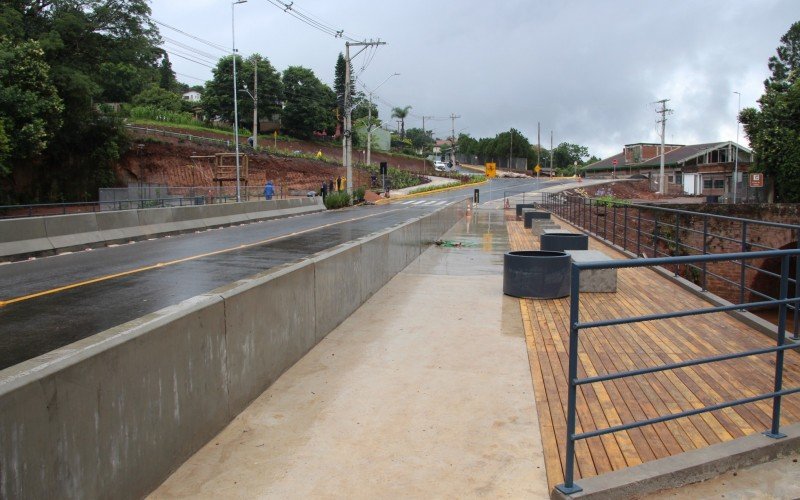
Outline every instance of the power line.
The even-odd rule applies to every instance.
[[[155,19],[151,18],[155,23],[168,29],[175,31],[204,44],[228,54],[232,51],[231,50],[223,46],[189,33],[162,22]]]
[[[214,69],[214,66],[209,65],[204,62],[196,60],[190,57],[184,56],[182,55],[169,50],[165,50],[168,54],[187,60],[208,68],[213,69]]]
[[[265,0],[270,4],[282,10],[286,13],[315,29],[335,38],[342,38],[354,42],[360,41],[345,34],[344,29],[337,29],[326,23],[320,20],[316,17],[299,8],[294,6],[294,1],[287,3],[280,0]]]
[[[207,81],[206,80],[196,77],[180,73],[176,72],[175,73],[175,74],[184,78],[187,78],[203,82]]]
[[[164,51],[180,56],[192,59],[201,62],[209,64],[216,64],[217,60],[208,58],[189,52],[185,52],[181,50],[166,46],[162,45],[161,47]]]
[[[174,39],[165,36],[161,37],[167,42],[189,51],[196,53],[198,55],[214,60],[215,60],[219,57],[209,53],[198,49],[197,48]]]

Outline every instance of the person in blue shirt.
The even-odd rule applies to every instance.
[[[274,188],[272,180],[268,181],[264,189],[264,195],[266,200],[271,200],[274,195]]]

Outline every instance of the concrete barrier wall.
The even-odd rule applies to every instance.
[[[431,243],[463,216],[466,200],[424,217],[343,245],[297,263],[282,266],[140,318],[0,372],[0,498],[79,497],[140,498],[156,487],[176,468],[217,433],[282,374]],[[424,231],[431,239],[421,236],[423,227],[438,227]]]
[[[108,244],[141,239],[170,234],[175,234],[216,227],[314,212],[324,210],[321,199],[315,198],[268,200],[231,204],[207,205],[146,209],[0,220],[0,260],[51,254],[62,251],[101,246]]]

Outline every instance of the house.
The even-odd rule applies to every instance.
[[[670,191],[679,190],[691,195],[716,196],[727,196],[733,191],[733,175],[735,167],[735,158],[738,150],[738,183],[740,188],[753,159],[752,151],[731,141],[690,145],[664,144],[664,159],[665,173]],[[661,145],[650,143],[626,144],[622,152],[583,167],[586,177],[626,177],[641,175],[652,179],[657,187],[660,175]]]
[[[199,102],[201,99],[201,93],[197,91],[193,90],[191,90],[182,94],[182,99],[191,102]]]

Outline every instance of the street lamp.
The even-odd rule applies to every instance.
[[[233,68],[233,80],[234,102],[234,135],[235,145],[236,167],[236,201],[241,202],[240,173],[239,142],[238,133],[238,97],[237,90],[236,67],[235,29],[234,16],[235,5],[244,3],[248,0],[237,0],[232,3],[232,46]]]
[[[385,80],[369,93],[368,115],[367,134],[366,164],[371,166],[371,139],[372,123],[371,119],[372,97],[375,92],[384,84],[390,79],[394,76],[399,76],[399,73],[394,73],[389,75]]]
[[[735,150],[734,173],[733,184],[733,203],[735,204],[737,201],[737,194],[738,172],[738,160],[739,156],[738,151],[739,129],[740,120],[739,119],[739,115],[741,108],[741,94],[737,91],[732,92],[738,95],[737,125],[736,139]]]

